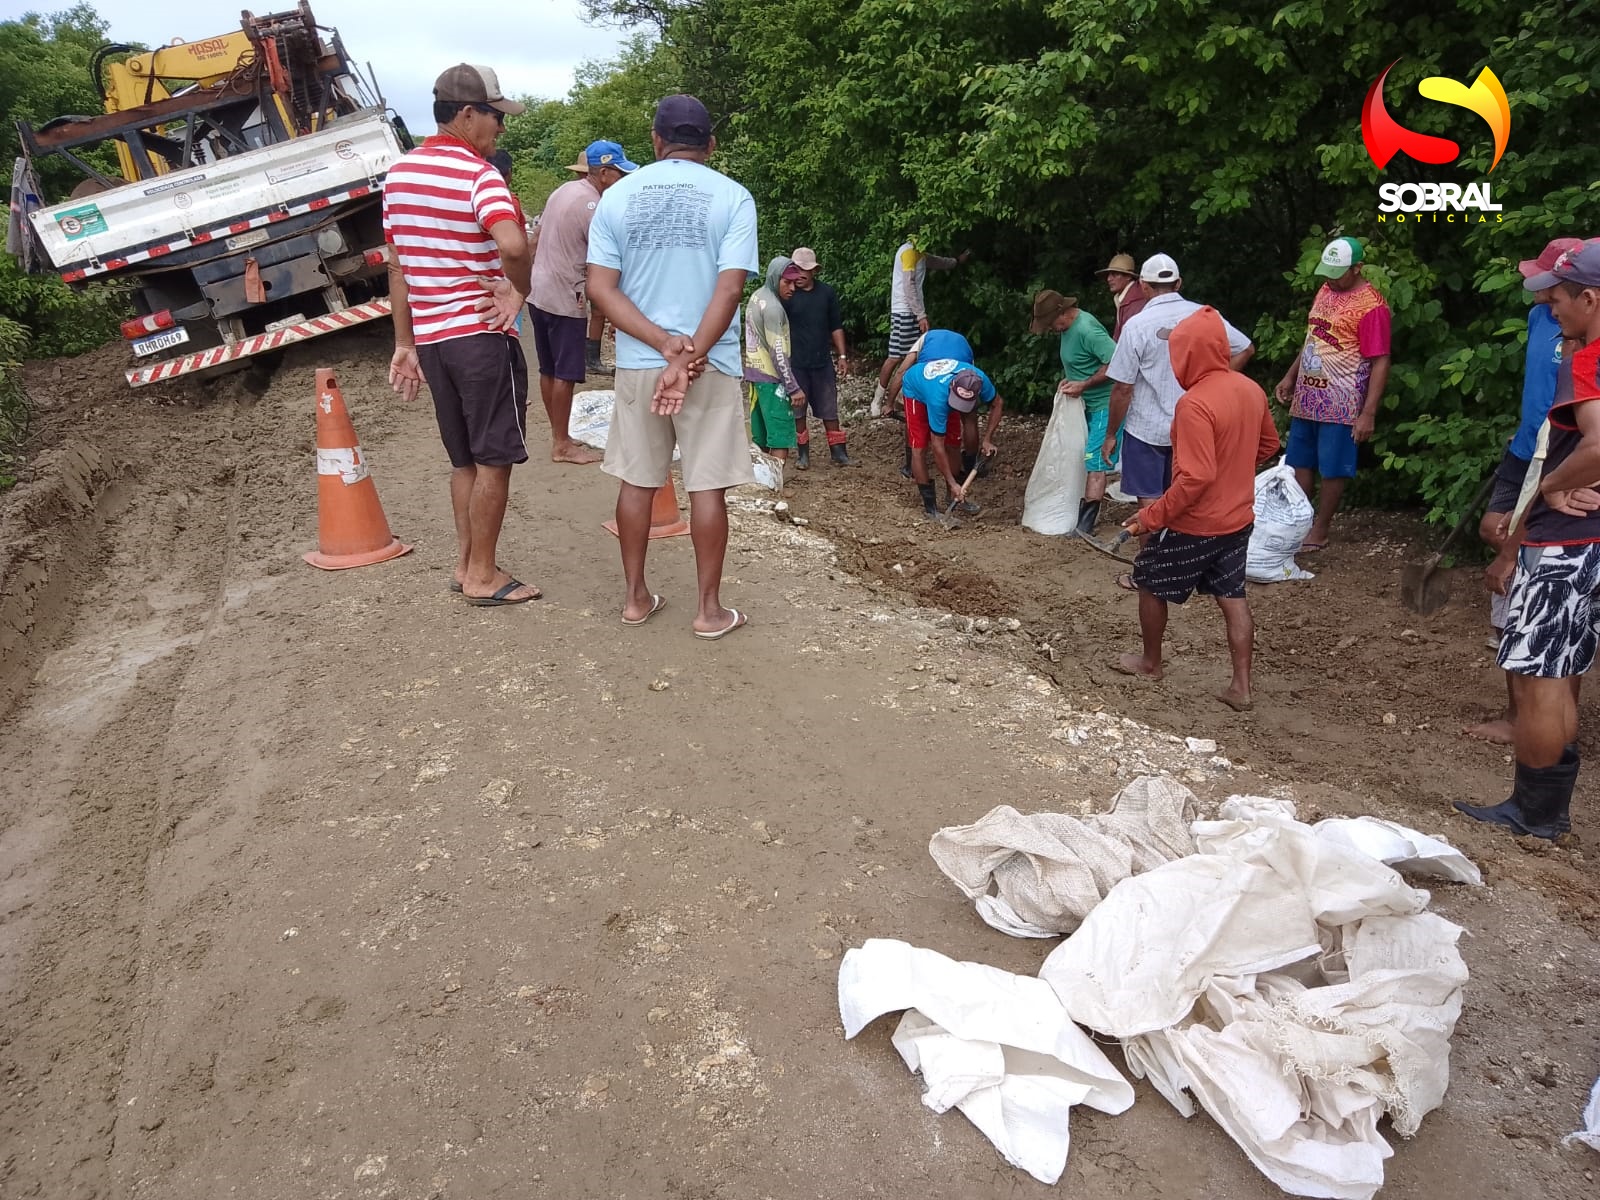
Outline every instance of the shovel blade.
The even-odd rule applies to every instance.
[[[1435,553],[1420,561],[1407,564],[1402,572],[1401,593],[1403,602],[1408,609],[1423,615],[1429,615],[1445,607],[1451,596],[1451,582],[1449,574],[1439,569],[1441,555]]]

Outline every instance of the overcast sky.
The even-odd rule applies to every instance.
[[[577,0],[525,0],[509,6],[465,3],[461,0],[311,0],[311,9],[321,24],[338,28],[349,55],[360,64],[371,63],[388,102],[397,109],[415,134],[431,132],[431,82],[446,66],[465,61],[494,67],[507,94],[559,98],[572,86],[574,68],[586,60],[614,57],[626,35],[621,30],[584,24]],[[153,46],[176,39],[190,41],[237,30],[239,10],[246,7],[258,14],[293,9],[292,0],[94,0],[93,7],[110,24],[109,39]],[[12,19],[28,11],[52,12],[69,8],[73,0],[0,0],[0,19]]]

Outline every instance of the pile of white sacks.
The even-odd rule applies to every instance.
[[[923,1074],[928,1107],[963,1111],[1011,1162],[1048,1184],[1058,1180],[1068,1159],[1070,1107],[1081,1103],[1114,1115],[1132,1106],[1133,1089],[1080,1026],[1121,1042],[1128,1069],[1149,1082],[1186,1117],[1204,1107],[1271,1181],[1293,1195],[1369,1200],[1381,1185],[1390,1147],[1378,1129],[1382,1117],[1404,1138],[1441,1102],[1448,1082],[1450,1042],[1468,973],[1456,945],[1463,930],[1426,910],[1430,897],[1396,872],[1478,885],[1478,869],[1445,842],[1372,817],[1300,823],[1290,801],[1233,796],[1214,821],[1197,821],[1194,794],[1170,780],[1141,778],[1119,793],[1110,812],[1082,819],[996,808],[974,825],[940,830],[929,845],[936,863],[971,898],[985,922],[1016,937],[1066,937],[1031,978],[878,938],[844,955],[838,997],[847,1038],[886,1012],[905,1011],[892,1040],[909,1067]]]

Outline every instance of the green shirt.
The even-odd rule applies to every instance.
[[[1061,335],[1060,354],[1065,380],[1081,381],[1089,378],[1110,362],[1117,346],[1099,320],[1089,312],[1081,310],[1072,325]],[[1112,385],[1109,379],[1082,393],[1086,411],[1097,411],[1108,407]]]

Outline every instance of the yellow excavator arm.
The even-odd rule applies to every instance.
[[[192,42],[177,40],[156,49],[103,65],[101,77],[105,95],[104,107],[107,113],[125,112],[169,97],[189,86],[213,87],[253,60],[256,51],[246,33],[236,32]],[[116,146],[122,176],[131,182],[140,178],[129,147],[119,141]],[[158,174],[165,174],[170,167],[158,158],[151,163]]]
[[[305,0],[294,11],[257,17],[247,11],[241,14],[241,30],[194,41],[175,40],[154,50],[132,53],[119,62],[107,61],[109,54],[129,49],[122,46],[103,46],[93,65],[108,114],[131,113],[187,93],[207,91],[236,91],[242,96],[255,90],[275,112],[284,137],[292,138],[313,132],[353,104],[320,84],[307,85],[307,79],[331,68],[343,70],[342,49],[336,59],[324,59],[315,20]],[[129,182],[169,172],[171,165],[158,154],[142,173],[131,146],[119,140],[115,148],[123,177]],[[152,125],[151,132],[165,137],[166,125]]]

